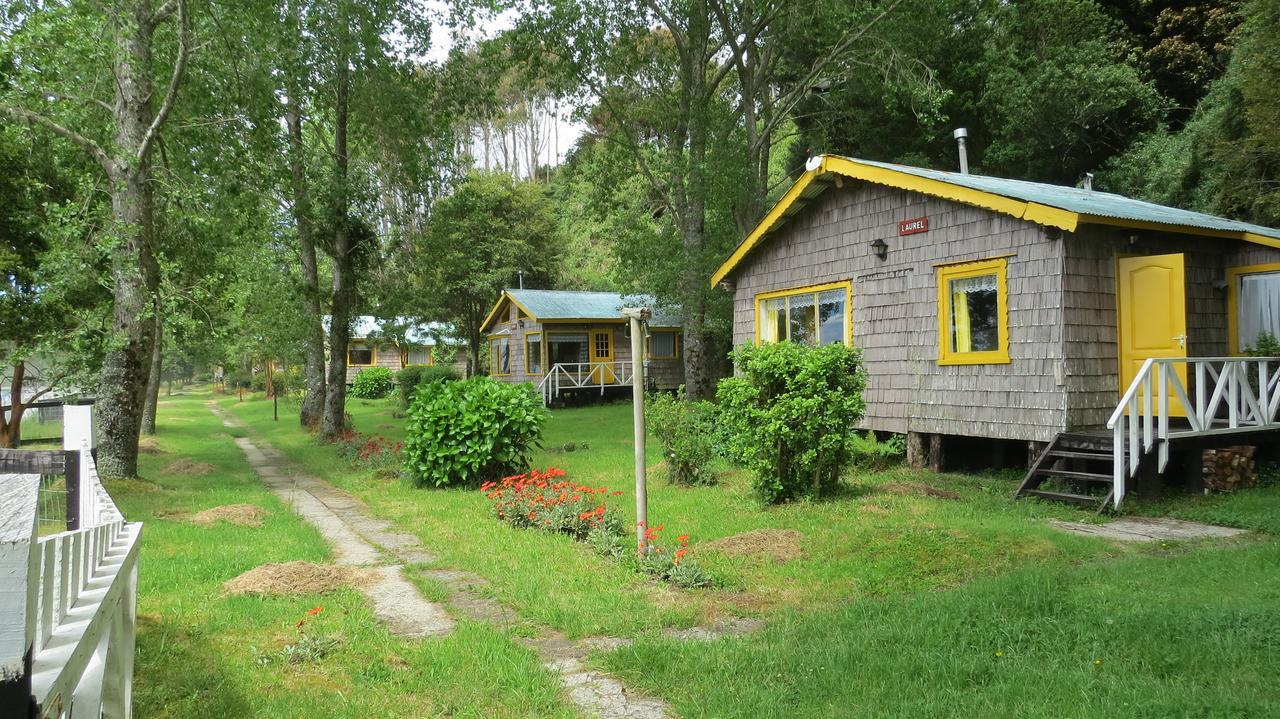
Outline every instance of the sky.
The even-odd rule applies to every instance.
[[[474,27],[466,29],[465,34],[468,42],[474,42],[495,37],[502,32],[513,27],[518,16],[513,10],[509,10]],[[566,106],[561,113],[566,116],[559,119],[557,157],[553,164],[558,165],[586,130],[585,124],[568,119],[570,108]],[[443,63],[454,46],[454,39],[447,23],[440,21],[433,24],[430,50],[426,56],[427,60],[436,63]],[[442,0],[424,0],[424,6],[437,17],[444,18],[448,12],[447,4]]]

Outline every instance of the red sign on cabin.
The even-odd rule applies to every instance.
[[[899,222],[898,228],[899,236],[903,236],[913,234],[927,232],[929,228],[927,217],[921,217]]]

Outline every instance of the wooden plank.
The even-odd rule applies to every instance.
[[[34,709],[31,696],[31,648],[34,629],[29,623],[34,617],[31,609],[34,605],[32,560],[31,553],[36,537],[37,498],[39,482],[39,474],[0,475],[0,716],[27,717],[33,715]]]

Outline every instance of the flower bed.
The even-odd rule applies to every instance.
[[[567,534],[576,540],[583,541],[600,553],[631,565],[638,571],[682,587],[690,588],[715,586],[713,578],[691,561],[687,560],[689,535],[680,535],[673,545],[661,540],[664,525],[645,529],[644,535],[650,550],[641,558],[623,531],[623,522],[606,501],[607,497],[620,496],[623,492],[577,484],[564,478],[567,473],[558,467],[506,477],[497,482],[487,482],[480,488],[491,502],[497,518],[519,528],[533,528]]]

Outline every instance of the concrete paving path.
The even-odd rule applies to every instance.
[[[1246,530],[1205,524],[1169,518],[1126,517],[1102,524],[1094,524],[1051,520],[1051,525],[1071,533],[1124,542],[1181,541],[1198,539],[1232,537],[1245,534]]]
[[[454,629],[453,615],[505,628],[521,620],[513,609],[481,593],[486,581],[474,573],[442,568],[405,569],[404,565],[434,564],[437,558],[412,535],[394,530],[391,523],[371,517],[360,501],[317,477],[308,475],[262,438],[234,440],[268,488],[323,534],[341,564],[377,568],[382,578],[363,590],[373,605],[375,613],[395,634],[415,638],[445,635]],[[589,668],[584,661],[591,650],[624,647],[630,640],[602,636],[571,641],[555,630],[540,626],[535,637],[514,639],[535,652],[546,667],[556,673],[569,698],[585,716],[603,719],[674,719],[676,715],[664,701],[636,693],[609,674]],[[736,620],[719,625],[667,632],[669,636],[698,641],[708,641],[756,630],[761,624],[754,620]],[[425,599],[403,573],[410,570],[445,587],[448,609]],[[226,427],[247,429],[240,420],[212,403],[207,405]]]

